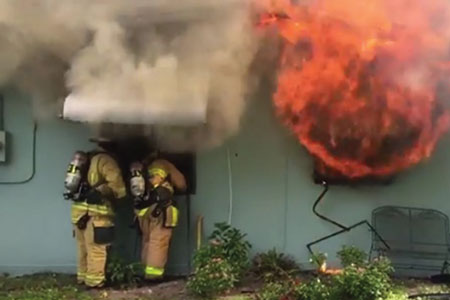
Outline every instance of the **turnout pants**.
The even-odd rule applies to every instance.
[[[163,218],[162,216],[154,218],[149,213],[139,218],[139,223],[142,233],[142,247],[141,258],[142,262],[145,266],[145,277],[148,279],[154,279],[163,277],[168,257],[168,253],[170,242],[172,235],[172,228],[167,228],[163,226]]]
[[[77,245],[78,258],[77,271],[77,282],[92,287],[102,287],[106,281],[105,274],[108,247],[112,241],[113,231],[112,222],[110,218],[93,216],[89,220],[85,229],[81,230],[75,226],[75,234]]]

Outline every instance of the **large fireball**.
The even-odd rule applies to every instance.
[[[277,91],[274,96],[274,103],[278,114],[309,152],[328,167],[350,178],[370,176],[388,176],[414,165],[430,156],[439,138],[449,128],[450,116],[445,106],[449,94],[450,58],[450,3],[446,0],[371,0],[367,1],[339,0],[317,1],[307,6],[293,5],[288,1],[281,0],[268,3],[268,14],[262,19],[262,23],[276,22],[280,33],[286,41],[281,57]]]

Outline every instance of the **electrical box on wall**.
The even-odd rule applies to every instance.
[[[6,132],[4,131],[0,131],[0,163],[5,162],[6,162]]]

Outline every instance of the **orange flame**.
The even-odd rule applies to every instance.
[[[450,114],[442,105],[443,97],[449,95],[450,61],[450,4],[445,0],[371,0],[365,1],[343,0],[319,0],[308,6],[293,5],[287,0],[274,0],[266,4],[268,14],[261,19],[263,25],[277,24],[280,34],[286,41],[281,57],[277,91],[274,97],[274,104],[283,121],[296,135],[309,152],[329,167],[350,178],[370,176],[388,176],[418,163],[431,155],[439,138],[450,127]]]

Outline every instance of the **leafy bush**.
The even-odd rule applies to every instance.
[[[367,262],[367,254],[363,251],[353,246],[343,246],[341,250],[336,254],[339,258],[343,267],[345,267],[353,265],[359,267],[360,267],[364,266]]]
[[[226,223],[215,223],[215,229],[210,236],[210,240],[212,244],[218,246],[224,258],[228,260],[238,278],[242,276],[248,269],[250,265],[249,255],[249,251],[251,247],[251,244],[245,240],[246,234],[241,233],[238,229],[232,227]]]
[[[128,286],[134,286],[140,283],[145,274],[143,274],[144,266],[140,263],[136,263],[128,264],[118,257],[114,256],[109,259],[106,269],[106,275],[108,282],[111,286],[115,286],[121,288]]]
[[[195,294],[204,297],[209,297],[222,293],[231,288],[238,282],[248,269],[249,265],[249,252],[251,245],[243,239],[247,236],[236,229],[224,223],[217,223],[213,232],[210,237],[210,243],[202,247],[195,253],[194,258],[195,275],[188,281],[188,289]]]
[[[402,293],[394,292],[390,277],[393,270],[390,261],[385,258],[379,258],[370,263],[366,263],[362,268],[352,264],[346,267],[341,274],[331,277],[325,276],[323,281],[318,278],[305,283],[299,283],[292,277],[285,281],[270,282],[262,288],[257,297],[260,300],[361,300],[377,300],[386,299],[393,300],[397,296],[401,297]]]
[[[294,280],[291,280],[283,282],[268,282],[260,291],[257,295],[257,300],[281,300],[279,299],[288,300],[331,300],[330,288],[326,285],[319,279],[318,279],[305,283],[300,283]],[[337,300],[343,300],[341,299],[334,299]]]
[[[225,256],[224,248],[214,244],[210,244],[208,245],[203,246],[195,252],[193,259],[193,263],[196,268],[199,268],[204,266],[208,264],[212,259],[217,258],[224,258]]]
[[[267,282],[271,282],[285,280],[289,280],[291,277],[293,275],[299,271],[299,267],[295,261],[291,258],[282,253],[279,253],[274,249],[267,252],[256,255],[253,260],[253,265],[252,269],[254,274],[260,278]]]
[[[330,288],[326,285],[319,279],[316,279],[304,284],[301,284],[296,287],[294,291],[295,299],[300,300],[323,300],[330,299]]]
[[[206,264],[196,269],[195,276],[190,279],[187,284],[187,288],[193,293],[199,296],[207,298],[212,298],[229,290],[234,286],[237,280],[234,274],[233,269],[229,262],[221,258],[213,258]]]
[[[366,300],[386,299],[392,290],[390,275],[393,269],[388,259],[383,258],[375,261],[362,268],[352,265],[345,268],[343,273],[335,277],[332,284],[333,288],[333,299]]]
[[[283,298],[288,296],[289,290],[289,286],[280,282],[269,282],[262,288],[256,296],[257,300],[279,300]]]
[[[379,272],[390,275],[394,272],[394,269],[391,262],[387,257],[381,256],[382,257],[375,258],[369,265],[370,268],[373,268],[378,270]]]

